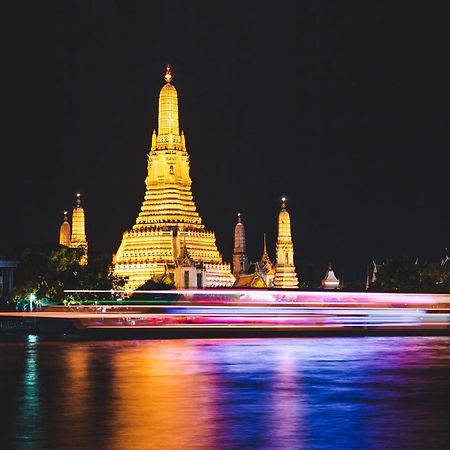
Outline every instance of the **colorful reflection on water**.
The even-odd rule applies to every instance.
[[[280,449],[445,448],[450,441],[450,343],[447,337],[401,337],[183,340],[42,342],[30,336],[27,342],[0,343],[0,399],[1,403],[0,448],[32,449]]]

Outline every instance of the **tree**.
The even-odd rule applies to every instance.
[[[398,292],[450,292],[450,275],[440,264],[420,262],[417,258],[405,257],[389,260],[378,269],[376,282],[373,287],[376,290]]]
[[[111,259],[109,255],[90,255],[89,265],[81,265],[80,261],[84,251],[81,247],[73,249],[63,246],[48,248],[26,248],[21,254],[18,267],[16,271],[14,297],[16,299],[28,297],[33,292],[38,299],[47,298],[52,300],[61,301],[65,299],[86,299],[86,294],[74,294],[64,293],[65,289],[80,290],[106,290],[117,289],[125,285],[126,279],[114,276],[111,269]],[[103,294],[93,293],[89,295],[91,299],[105,298]]]

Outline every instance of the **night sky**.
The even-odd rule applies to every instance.
[[[275,2],[269,7],[262,2],[60,1],[44,11],[21,3],[5,16],[10,24],[5,34],[8,82],[2,85],[5,111],[2,154],[2,211],[0,255],[16,255],[24,246],[57,243],[63,210],[71,210],[77,192],[81,192],[87,218],[87,233],[91,250],[113,254],[117,249],[123,232],[133,225],[145,193],[146,159],[152,130],[157,127],[157,105],[166,64],[170,62],[179,96],[180,120],[190,154],[194,199],[206,227],[215,231],[218,245],[226,261],[231,261],[236,213],[241,211],[246,228],[249,257],[253,261],[261,256],[263,232],[267,233],[269,252],[273,259],[280,197],[286,195],[291,218],[297,268],[301,278],[320,278],[331,259],[338,274],[354,280],[364,279],[367,262],[406,254],[437,261],[450,244],[449,169],[448,12],[427,3],[380,1],[329,2],[313,1]]]

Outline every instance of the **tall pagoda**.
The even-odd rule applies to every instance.
[[[288,288],[292,289],[298,287],[298,280],[294,263],[294,251],[291,234],[291,226],[289,213],[286,209],[286,199],[282,198],[281,210],[278,219],[278,234],[276,246],[276,258],[275,275],[273,285],[276,288]]]
[[[76,200],[76,203],[73,209],[72,216],[72,228],[68,220],[67,210],[64,213],[64,217],[63,222],[60,227],[60,233],[59,242],[60,244],[70,248],[83,248],[83,254],[81,257],[80,264],[86,265],[88,261],[88,243],[85,230],[85,216],[84,209],[81,204],[81,196],[78,192]]]
[[[165,77],[166,82],[160,91],[159,100],[158,131],[153,131],[148,159],[145,197],[135,224],[130,230],[124,232],[120,246],[113,258],[114,270],[115,275],[128,277],[127,289],[134,290],[150,279],[172,279],[178,288],[223,287],[232,285],[234,281],[229,264],[223,263],[222,257],[217,248],[214,232],[206,229],[198,212],[192,196],[189,159],[184,133],[179,129],[178,102],[177,91],[172,83],[171,67],[167,66]]]
[[[246,248],[245,228],[242,222],[240,213],[238,213],[238,221],[235,227],[234,236],[233,266],[233,274],[237,279],[241,274],[246,274],[249,268],[249,263]]]

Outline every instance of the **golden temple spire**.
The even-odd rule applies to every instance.
[[[70,247],[71,245],[71,227],[68,221],[68,218],[67,211],[64,211],[64,215],[63,222],[60,227],[60,237],[59,241],[60,245],[65,245],[63,246]]]
[[[264,233],[263,236],[263,256],[266,255],[268,255],[266,241],[266,233]]]
[[[166,83],[162,88],[160,92],[159,103],[158,132],[158,137],[166,135],[172,135],[179,136],[178,100],[176,88],[170,83],[172,76],[169,64],[166,69],[165,79]],[[167,138],[163,138],[164,143]]]
[[[81,264],[87,264],[87,252],[88,244],[85,231],[85,215],[83,207],[81,205],[81,195],[78,193],[77,195],[76,204],[73,210],[72,219],[71,247],[74,248],[82,247],[85,251],[85,255],[82,259]]]
[[[167,64],[165,75],[165,77],[164,78],[167,83],[170,83],[172,78],[172,76],[170,66],[171,65]]]
[[[276,246],[276,263],[274,283],[274,287],[279,288],[298,288],[298,279],[294,262],[294,249],[291,234],[291,225],[289,212],[286,209],[286,198],[282,197],[281,210],[278,219],[278,236]]]

